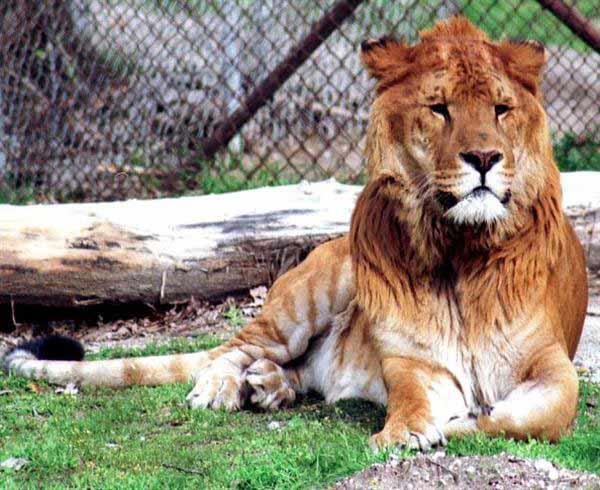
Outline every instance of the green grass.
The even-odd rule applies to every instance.
[[[33,386],[25,380],[0,374],[0,389],[12,392],[0,397],[0,461],[12,456],[25,458],[30,462],[20,471],[0,470],[0,488],[201,488],[245,488],[249,489],[318,487],[355,472],[386,457],[373,454],[367,447],[368,436],[383,425],[384,410],[366,402],[349,401],[327,406],[316,397],[304,397],[294,408],[270,414],[248,411],[233,414],[204,410],[190,411],[183,401],[192,385],[177,385],[152,388],[140,387],[120,390],[86,389],[76,396],[56,395],[53,388],[42,383]],[[479,436],[449,442],[448,452],[452,454],[494,454],[505,450],[523,456],[543,457],[565,466],[600,473],[600,408],[586,408],[586,400],[600,398],[600,386],[582,382],[582,396],[576,429],[573,435],[554,445],[534,441],[521,443]],[[164,345],[153,345],[132,351],[103,350],[90,358],[107,358],[129,354],[137,356],[187,351],[215,346],[220,341],[213,336],[202,336],[192,341],[174,340]],[[281,422],[281,429],[270,430],[267,425],[273,421]]]
[[[184,195],[198,195],[231,192],[267,186],[287,185],[297,183],[298,179],[283,174],[282,170],[283,166],[271,163],[246,174],[242,162],[242,156],[233,153],[214,162],[200,162],[198,173],[192,176],[186,175],[182,176],[182,182],[191,180],[195,182],[196,191],[185,192]],[[592,135],[577,136],[573,134],[567,134],[553,143],[555,159],[561,171],[576,171],[587,170],[600,171],[600,142],[596,136]],[[6,186],[0,186],[0,204],[29,204],[35,202],[36,193],[34,187],[27,185],[14,190]],[[367,176],[362,172],[349,183],[365,184]],[[160,181],[145,182],[149,188],[160,188]],[[143,165],[136,160],[133,164]]]
[[[214,163],[212,167],[210,163],[203,164],[198,175],[194,177],[198,185],[198,190],[191,193],[192,195],[231,192],[265,186],[285,185],[298,182],[294,179],[281,177],[281,165],[271,164],[264,167],[247,177],[241,174],[242,170],[241,156],[233,154]],[[587,170],[600,171],[600,142],[596,136],[592,135],[577,136],[569,133],[559,139],[555,138],[553,146],[555,159],[561,171],[576,171]],[[367,176],[362,172],[351,183],[364,184]]]
[[[245,167],[243,161],[244,155],[233,152],[209,162],[199,161],[198,166],[198,173],[192,176],[183,176],[184,179],[194,181],[196,190],[187,195],[216,194],[257,188],[267,186],[287,185],[297,183],[300,179],[291,175],[285,175],[282,165],[274,163],[263,163],[259,168],[249,169]]]
[[[0,397],[0,441],[0,461],[12,456],[27,458],[31,462],[19,472],[8,470],[0,473],[0,488],[192,488],[229,488],[235,484],[239,488],[301,488],[333,480],[358,470],[381,458],[371,453],[366,444],[368,435],[381,423],[383,412],[367,403],[350,402],[326,407],[316,398],[305,398],[293,409],[270,414],[247,411],[235,414],[203,410],[190,411],[183,402],[192,385],[178,385],[153,388],[138,387],[124,390],[87,390],[75,397],[55,395],[51,387],[41,384],[42,394],[34,394],[26,380],[0,375],[0,387],[12,390],[11,394]],[[190,350],[182,342],[176,341],[166,346],[153,346],[135,351],[135,355],[157,354],[175,350]],[[214,338],[198,338],[193,347],[214,346]],[[282,422],[281,430],[269,430],[267,426],[272,421]],[[96,358],[112,357],[113,353],[103,350]]]
[[[124,357],[139,357],[146,356],[163,355],[171,353],[190,353],[213,348],[218,346],[223,341],[220,338],[206,334],[198,337],[192,340],[185,338],[175,338],[166,343],[156,344],[149,344],[143,347],[127,349],[119,347],[113,348],[104,348],[94,353],[86,354],[86,358],[90,360],[114,359]]]
[[[6,185],[0,185],[0,204],[29,204],[35,202],[36,191],[33,187],[27,186],[19,188],[13,188]]]
[[[555,159],[561,171],[574,171],[587,170],[600,171],[600,139],[589,137],[578,137],[572,134],[567,134],[557,141],[553,145]]]
[[[590,51],[590,49],[550,12],[544,9],[534,0],[462,0],[460,11],[495,39],[503,37],[524,39],[533,38],[549,45],[566,45],[580,51]],[[407,23],[407,4],[390,0],[371,0],[360,7],[355,14],[361,25],[374,30],[396,26],[396,30],[405,36],[410,30],[410,35],[414,37],[414,31],[428,27],[438,20],[434,13],[443,3],[439,0],[429,0],[412,3]],[[188,0],[186,6],[200,16],[209,13],[223,15],[223,1]],[[293,7],[311,22],[324,14],[325,9],[313,0],[297,0]],[[575,0],[574,5],[584,17],[597,22],[600,15],[596,0]],[[146,7],[175,12],[180,10],[180,6],[175,0],[144,0]],[[257,0],[237,0],[236,4],[243,9],[250,10]]]
[[[480,434],[460,439],[450,441],[448,448],[449,453],[457,455],[490,455],[502,452],[508,452],[519,456],[531,458],[543,458],[554,462],[558,465],[600,474],[600,407],[588,407],[587,402],[593,400],[593,403],[600,401],[600,386],[589,382],[581,381],[580,386],[580,396],[578,416],[575,429],[571,436],[563,438],[559,443],[555,444],[533,440],[526,442],[517,442],[499,438],[493,438]]]
[[[243,314],[242,310],[236,305],[232,305],[225,311],[223,315],[228,323],[233,327],[241,327],[246,321]]]

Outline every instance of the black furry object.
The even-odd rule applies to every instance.
[[[83,360],[84,356],[84,349],[81,343],[71,338],[60,335],[50,335],[22,343],[10,351],[23,350],[30,352],[39,360],[79,361]]]

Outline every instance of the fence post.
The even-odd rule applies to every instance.
[[[218,150],[226,146],[235,135],[309,57],[355,10],[364,0],[339,0],[314,24],[310,31],[273,70],[248,96],[240,105],[238,109],[217,124],[211,136],[203,141],[201,150],[194,153],[184,165],[188,168],[194,168],[196,159],[200,157],[211,159]],[[195,185],[192,181],[190,185]]]
[[[588,20],[577,11],[575,7],[570,7],[561,0],[536,0],[542,7],[548,10],[563,23],[578,37],[589,46],[597,52],[600,52],[600,33],[596,30],[591,21]]]

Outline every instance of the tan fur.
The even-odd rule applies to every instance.
[[[364,43],[361,57],[369,73],[378,80],[367,140],[369,182],[357,202],[349,235],[317,247],[302,264],[275,281],[261,313],[220,349],[191,355],[74,364],[15,359],[9,367],[20,374],[54,380],[118,386],[181,381],[195,375],[196,384],[188,399],[192,407],[240,409],[246,400],[270,410],[292,402],[296,393],[313,389],[322,393],[328,402],[357,396],[388,405],[385,428],[371,439],[374,446],[405,444],[423,449],[445,442],[445,437],[480,431],[520,438],[535,437],[555,440],[570,429],[577,402],[577,377],[571,361],[579,342],[587,301],[585,262],[581,246],[561,209],[561,193],[538,83],[545,60],[543,49],[533,43],[494,43],[465,19],[454,18],[422,33],[420,42],[413,46],[389,39]],[[502,158],[486,174],[485,200],[478,202],[472,191],[482,177],[463,160],[464,152],[498,152]],[[441,115],[436,107],[442,103],[449,113]]]

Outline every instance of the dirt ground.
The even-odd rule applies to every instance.
[[[25,339],[52,332],[71,336],[81,341],[88,352],[95,352],[102,348],[120,347],[125,348],[141,347],[149,343],[163,343],[178,337],[192,338],[202,335],[213,335],[217,338],[227,339],[247,321],[256,315],[263,303],[267,288],[261,286],[250,291],[248,296],[230,297],[216,304],[192,298],[186,304],[160,310],[150,305],[136,305],[134,311],[129,311],[119,308],[97,312],[91,318],[89,315],[81,318],[55,318],[41,321],[37,313],[35,318],[20,319],[17,310],[15,316],[16,329],[9,333],[0,334],[0,352]]]
[[[511,490],[516,489],[600,489],[600,477],[585,473],[558,468],[548,461],[541,459],[534,460],[524,459],[504,453],[494,456],[467,456],[463,457],[449,456],[442,452],[438,452],[431,455],[421,454],[411,458],[401,459],[392,458],[384,464],[377,464],[353,476],[338,482],[332,488],[347,490],[358,490],[367,489],[376,490],[407,489],[422,490],[443,488],[461,490],[469,490],[486,488]]]

